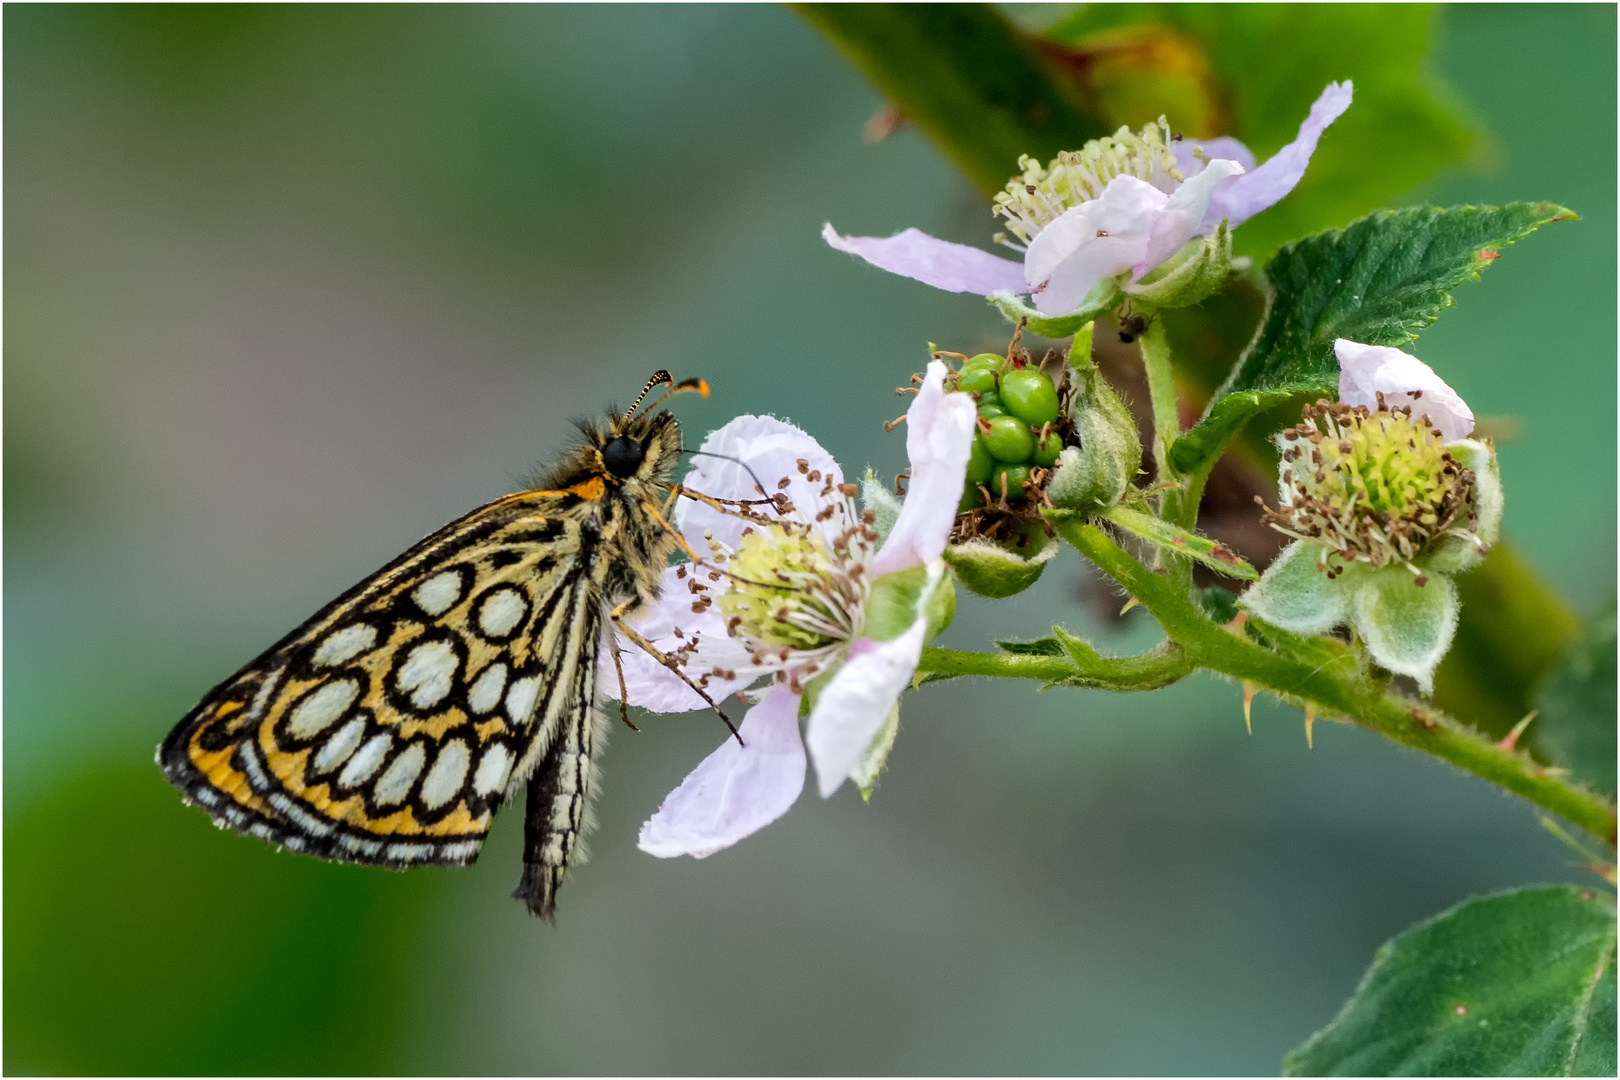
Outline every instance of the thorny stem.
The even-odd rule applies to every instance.
[[[1208,619],[1185,591],[1141,565],[1097,526],[1074,519],[1053,522],[1060,533],[1140,601],[1156,617],[1170,641],[1184,649],[1191,664],[1244,680],[1342,717],[1399,743],[1436,756],[1511,791],[1614,844],[1617,820],[1613,804],[1545,769],[1524,753],[1502,748],[1449,717],[1390,691],[1357,671],[1354,655],[1322,645],[1312,650],[1267,648],[1247,634],[1240,636]]]
[[[1299,638],[1268,628],[1240,634],[1210,620],[1183,589],[1168,576],[1145,568],[1098,526],[1078,519],[1055,519],[1052,524],[1073,545],[1140,601],[1158,620],[1169,640],[1139,657],[1102,658],[1087,643],[1058,631],[1065,655],[990,654],[933,648],[923,650],[919,672],[1036,679],[1051,685],[1087,687],[1129,692],[1165,687],[1200,668],[1224,674],[1351,723],[1441,759],[1500,786],[1615,845],[1616,813],[1613,803],[1564,779],[1560,772],[1540,766],[1526,754],[1489,741],[1456,720],[1388,690],[1385,683],[1359,671],[1354,653],[1330,642]],[[1256,634],[1270,639],[1271,648],[1255,639]]]
[[[1149,652],[1135,656],[1115,658],[1102,657],[1081,639],[1066,636],[1061,641],[1068,653],[1059,657],[1010,654],[990,654],[935,648],[925,648],[918,670],[948,675],[982,675],[1036,679],[1048,684],[1132,692],[1159,689],[1182,679],[1194,669],[1179,646],[1168,642]]]

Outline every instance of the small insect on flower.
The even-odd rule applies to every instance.
[[[1145,333],[1150,323],[1150,319],[1138,313],[1127,311],[1120,312],[1119,321],[1118,339],[1121,343],[1128,344],[1133,343]]]
[[[159,746],[156,759],[169,781],[220,825],[305,855],[398,869],[422,865],[463,866],[476,860],[494,815],[510,795],[527,785],[523,873],[515,895],[540,917],[553,918],[556,891],[570,866],[582,861],[596,767],[606,729],[596,705],[598,657],[606,624],[658,599],[666,558],[682,541],[665,515],[682,489],[670,481],[680,450],[680,425],[659,404],[678,393],[709,393],[703,380],[687,380],[638,413],[649,391],[674,379],[660,370],[626,413],[580,426],[585,440],[546,474],[540,488],[505,496],[443,527],[337,599],[204,697]]]

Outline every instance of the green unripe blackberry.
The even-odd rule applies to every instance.
[[[1023,485],[1029,478],[1030,470],[1027,465],[1002,463],[997,465],[987,486],[993,497],[999,500],[1003,493],[1003,484],[1005,480],[1005,500],[1010,503],[1023,500],[1025,496]]]
[[[1055,431],[1049,431],[1044,440],[1039,441],[1032,455],[1031,460],[1034,465],[1044,468],[1050,468],[1055,464],[1063,448],[1063,442],[1061,436]]]
[[[1008,412],[999,399],[991,395],[989,400],[980,403],[977,411],[978,416],[987,420],[997,417],[1007,417]]]
[[[965,362],[964,368],[977,367],[987,367],[997,370],[1005,366],[1006,360],[1002,355],[990,353],[982,353],[974,356]]]
[[[963,496],[959,502],[958,513],[964,513],[982,507],[984,503],[982,494],[978,486],[969,481],[964,484]]]
[[[997,371],[993,368],[981,366],[971,366],[963,369],[958,378],[958,389],[965,392],[981,395],[992,395],[997,393]]]
[[[1026,423],[1013,416],[997,416],[987,420],[988,431],[981,425],[979,435],[991,455],[999,461],[1009,463],[1027,462],[1035,446],[1035,440]]]
[[[972,441],[969,460],[966,471],[966,482],[970,489],[988,482],[996,464],[995,460],[980,438],[976,437]]]
[[[1018,370],[1007,372],[1000,378],[1000,395],[1004,406],[1010,414],[1017,417],[1035,429],[1056,421],[1059,415],[1059,401],[1055,387],[1050,377],[1037,367],[1027,366]]]

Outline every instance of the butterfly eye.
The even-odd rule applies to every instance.
[[[644,449],[640,443],[628,437],[620,436],[608,442],[602,451],[603,464],[607,471],[616,477],[625,478],[635,472],[644,458]]]

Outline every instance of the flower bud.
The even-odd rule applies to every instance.
[[[1070,414],[1080,446],[1066,448],[1060,456],[1047,495],[1054,506],[1086,512],[1118,505],[1140,467],[1141,447],[1134,417],[1090,358],[1091,326],[1086,327],[1076,338],[1068,360],[1077,386]]]

